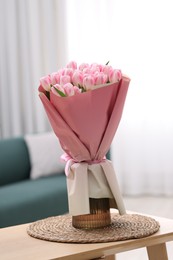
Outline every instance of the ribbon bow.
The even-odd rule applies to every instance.
[[[90,165],[95,164],[97,164],[105,161],[106,159],[105,155],[103,158],[104,159],[98,160],[84,161],[80,162],[74,159],[69,155],[66,153],[64,153],[61,157],[62,160],[66,162],[65,171],[66,176],[70,175],[69,174],[70,167],[75,163],[86,163]]]

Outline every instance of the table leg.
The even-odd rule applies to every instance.
[[[147,249],[148,256],[149,260],[168,260],[167,252],[166,248],[166,244],[164,243],[160,244],[159,244],[152,246],[148,246]]]

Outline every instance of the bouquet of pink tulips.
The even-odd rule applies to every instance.
[[[114,69],[110,66],[106,65],[101,65],[94,63],[90,65],[86,63],[84,63],[77,67],[77,63],[73,61],[68,64],[67,67],[44,77],[40,78],[40,84],[47,93],[48,94],[51,90],[55,95],[63,97],[71,96],[82,93],[87,91],[92,90],[106,84],[111,83],[115,83],[120,81],[122,77],[121,71]]]
[[[65,68],[44,77],[40,78],[39,94],[48,116],[50,122],[55,133],[59,140],[63,150],[65,151],[64,160],[66,160],[66,170],[69,205],[69,212],[73,215],[89,214],[90,210],[89,205],[89,198],[109,198],[111,206],[119,209],[120,214],[124,214],[125,210],[114,169],[111,162],[104,157],[110,148],[111,143],[120,121],[128,88],[130,79],[122,74],[120,70],[115,69],[108,65],[101,65],[96,63],[90,64],[84,63],[78,66],[76,62],[70,62]]]

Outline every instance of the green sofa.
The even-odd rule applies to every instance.
[[[45,177],[38,178],[34,180],[30,178],[31,163],[28,148],[25,139],[21,137],[15,138],[0,140],[0,228],[34,221],[55,215],[63,214],[68,212],[68,201],[66,183],[66,178],[64,172]]]

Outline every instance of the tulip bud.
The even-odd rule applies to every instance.
[[[113,83],[120,81],[122,77],[122,74],[120,70],[112,69],[110,69],[109,74],[109,80],[112,84]]]
[[[93,75],[87,75],[89,76],[85,76],[83,80],[83,86],[86,91],[88,90],[92,90],[94,85],[95,85],[95,80]]]
[[[55,72],[51,74],[50,76],[51,84],[53,85],[61,83],[60,82],[60,74],[57,72]]]
[[[79,70],[82,71],[86,68],[89,68],[89,64],[87,63],[83,63],[79,65]]]
[[[46,76],[41,78],[40,79],[40,84],[46,91],[50,91],[51,85],[51,80],[49,75]]]
[[[77,86],[81,86],[83,82],[83,75],[81,71],[77,70],[73,73],[72,78],[72,83]]]
[[[61,85],[57,84],[55,85],[51,88],[51,92],[60,97],[65,97],[66,95],[64,89]]]
[[[62,75],[64,76],[60,76],[60,85],[63,85],[67,83],[70,83],[71,79],[70,76],[66,75]]]
[[[68,68],[72,68],[70,69],[76,70],[77,68],[77,63],[74,61],[69,62],[66,66]]]
[[[73,73],[73,69],[71,68],[65,68],[63,72],[63,75],[67,75],[71,77],[70,78],[72,77]]]
[[[91,73],[93,73],[93,75],[96,71],[99,72],[100,72],[100,68],[98,64],[96,63],[92,63],[90,66]]]
[[[109,77],[105,74],[101,72],[96,74],[95,75],[95,85],[99,85],[104,84],[107,82],[108,78]]]
[[[104,65],[102,69],[102,72],[108,76],[110,71],[111,69],[112,71],[112,67],[107,65]]]
[[[73,86],[75,94],[81,94],[81,88],[80,90],[77,86]]]
[[[63,87],[64,91],[67,97],[68,96],[73,96],[75,93],[73,85],[70,83],[66,83]]]

